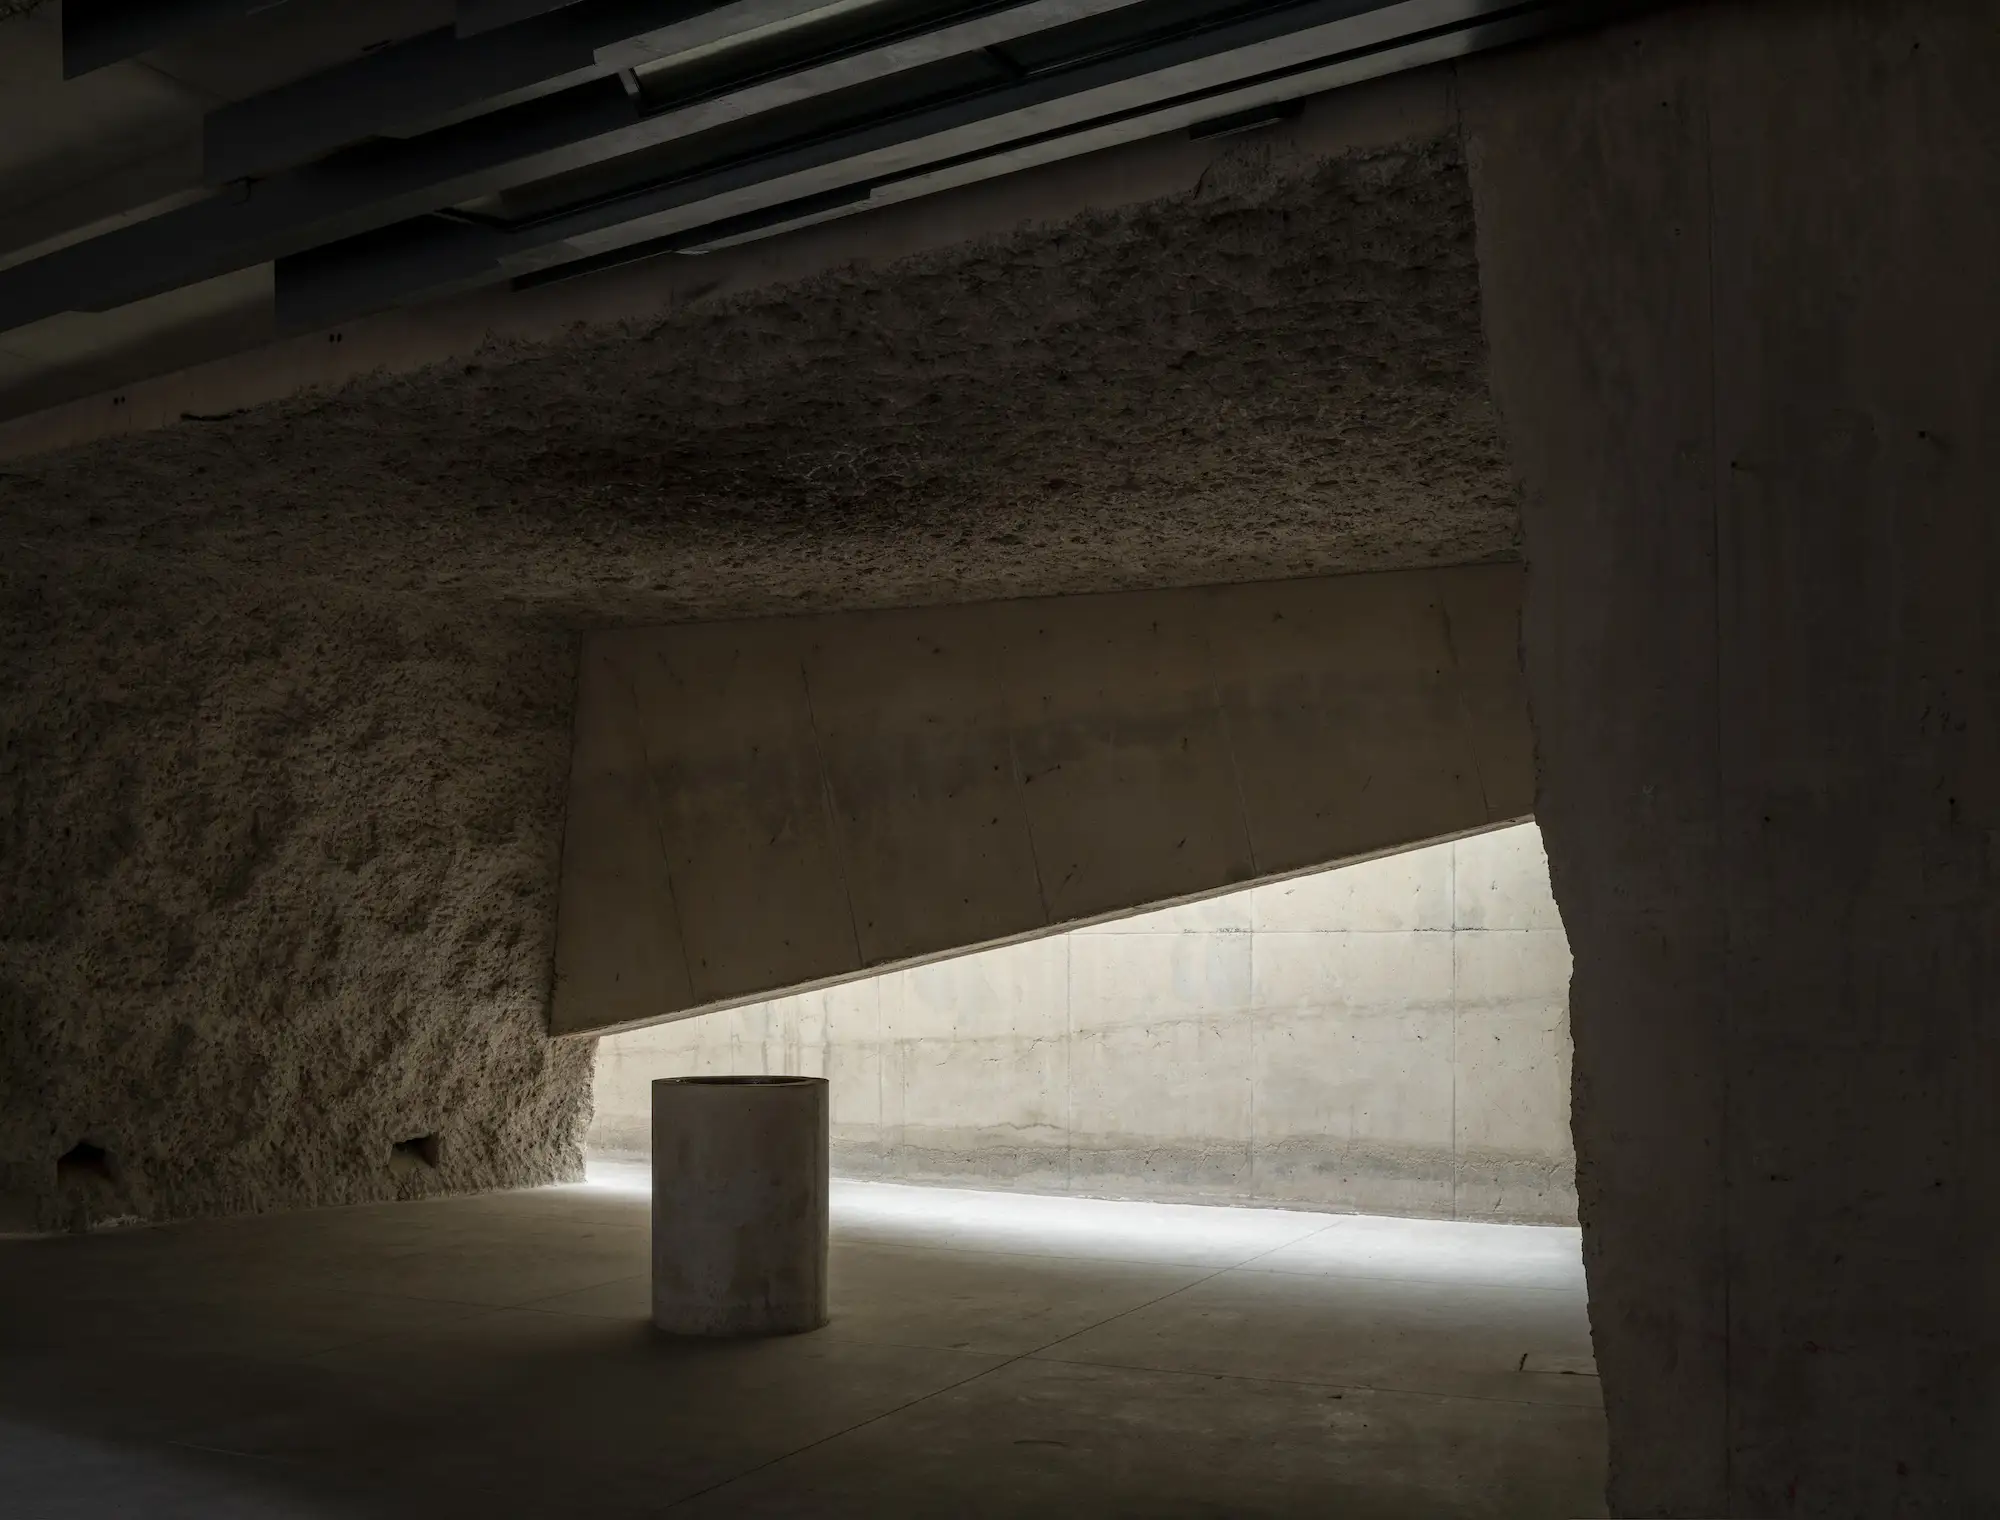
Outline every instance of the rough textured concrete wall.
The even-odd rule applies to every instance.
[[[601,1039],[590,1145],[609,1154],[646,1154],[652,1078],[688,1074],[794,1072],[831,1078],[836,1166],[848,1174],[1129,1197],[1222,1199],[1439,1217],[1574,1222],[1569,1133],[1568,953],[1534,825],[1525,825],[875,978]]]
[[[790,284],[689,303],[642,327],[581,329],[549,343],[497,346],[459,362],[8,465],[0,486],[27,504],[36,486],[116,518],[160,519],[147,546],[267,571],[274,558],[325,579],[467,601],[543,604],[581,626],[1230,581],[1518,558],[1518,506],[1485,377],[1469,183],[1454,139],[1443,136],[1297,161],[1255,141],[1183,194]]]
[[[87,1164],[69,1173],[96,1216],[262,1207],[373,1195],[392,1187],[538,1181],[567,1163],[588,1080],[588,1050],[539,1045],[573,630],[604,625],[1507,559],[1517,554],[1517,510],[1484,377],[1469,187],[1434,75],[1425,111],[1392,115],[1393,135],[1301,146],[1293,128],[1204,160],[1188,189],[1088,213],[1091,163],[1063,166],[1070,208],[963,245],[748,289],[741,269],[777,267],[787,243],[744,258],[728,294],[685,296],[645,325],[582,330],[266,405],[209,409],[163,430],[10,461],[0,475],[4,765],[0,1163],[16,1220],[60,1214],[53,1161],[80,1139],[110,1152],[110,1182]],[[441,1170],[386,1173],[383,1144],[443,1132]]]
[[[544,1035],[574,641],[558,628],[351,594],[312,597],[293,584],[258,585],[232,573],[158,572],[131,552],[109,546],[16,558],[0,583],[0,1138],[0,1228],[33,1229],[556,1180],[577,1172],[589,1052]]]
[[[1465,100],[1481,217],[1483,291],[1500,398],[1526,488],[1530,583],[1525,644],[1543,768],[1538,808],[1572,945],[1580,1209],[1609,1427],[1612,1507],[1618,1515],[1968,1515],[1996,1513],[1996,1230],[2000,1230],[2000,977],[1994,928],[2000,921],[2000,540],[1993,531],[2000,409],[2000,31],[1988,3],[1849,3],[1693,6],[1596,39],[1467,68]]]

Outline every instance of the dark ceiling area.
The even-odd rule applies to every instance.
[[[277,330],[306,330],[481,285],[537,283],[640,258],[702,251],[1161,132],[1241,133],[1284,118],[1304,95],[1601,18],[1605,5],[1566,0],[922,0],[463,0],[379,10],[315,0],[69,0],[60,12],[63,91],[136,60],[212,81],[200,120],[199,181],[171,200],[80,236],[58,237],[0,270],[0,337],[69,312],[105,312],[268,265]]]

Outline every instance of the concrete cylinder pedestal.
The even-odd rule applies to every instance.
[[[652,1272],[654,1325],[663,1332],[692,1336],[745,1337],[800,1333],[826,1324],[829,1221],[829,1100],[825,1079],[782,1076],[669,1077],[652,1083]]]

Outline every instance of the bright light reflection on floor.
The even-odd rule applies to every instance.
[[[831,1192],[835,1240],[1025,1255],[1046,1255],[1226,1267],[1290,1273],[1572,1289],[1583,1286],[1579,1231],[1573,1228],[1503,1225],[1199,1205],[1117,1201],[836,1179]],[[591,1161],[587,1185],[643,1196],[650,1193],[650,1170],[644,1163]]]

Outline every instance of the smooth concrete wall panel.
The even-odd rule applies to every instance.
[[[1715,453],[1720,460],[1718,600],[1721,821],[1730,946],[1738,1012],[1730,1018],[1728,1194],[1732,1482],[1746,1508],[1775,1506],[1809,1463],[1812,1489],[1837,1503],[1963,1513],[1999,1511],[2000,1321],[1992,1285],[2000,1220],[2000,1153],[1993,1115],[2000,877],[1992,866],[2000,781],[1993,740],[2000,711],[2000,550],[1994,535],[2000,401],[2000,16],[1964,1],[1910,8],[1841,4],[1810,29],[1792,19],[1732,29],[1712,56],[1709,132],[1730,151],[1713,154]],[[1824,1335],[1852,1348],[1801,1386],[1800,1345]],[[1810,114],[1776,106],[1773,80],[1816,103]],[[1870,1414],[1881,1400],[1902,1414],[1887,1426]]]
[[[1034,930],[1046,922],[1023,799],[1014,778],[1004,691],[994,677],[1000,633],[989,616],[952,609],[811,619],[792,630],[803,644],[803,677],[837,824],[842,868],[864,965],[882,965],[935,950]],[[767,989],[803,978],[764,978]],[[660,642],[674,642],[680,630],[659,630]],[[834,962],[819,974],[848,969]]]
[[[1252,926],[1252,899],[1249,891],[1238,890],[1131,915],[1106,919],[1080,925],[1071,932],[1077,935],[1118,934],[1156,935],[1227,930],[1248,931]]]
[[[1247,880],[1256,873],[1225,717],[1207,680],[1210,598],[1169,592],[1128,597],[1046,600],[1000,610],[1009,627],[1004,678],[1012,703],[1014,750],[1051,921],[1061,922],[1124,910],[1157,897],[1159,882],[1199,877],[1216,884]]]
[[[1534,737],[1521,661],[1521,606],[1517,589],[1484,579],[1454,579],[1443,586],[1441,594],[1451,662],[1467,676],[1457,691],[1479,782],[1489,809],[1525,815],[1531,808],[1536,788]]]
[[[1581,1213],[1610,1440],[1610,1506],[1617,1515],[1983,1515],[2000,1513],[2000,1278],[2000,1048],[1996,1048],[1996,722],[2000,722],[2000,558],[1993,529],[2000,415],[2000,30],[1990,3],[1844,3],[1689,6],[1591,39],[1467,65],[1462,73],[1495,385],[1524,487],[1531,588],[1525,632],[1542,774],[1537,806],[1571,943]]]
[[[689,627],[682,638],[665,644],[620,631],[593,642],[619,670],[647,769],[646,818],[623,820],[635,839],[654,840],[669,860],[675,922],[684,941],[693,996],[704,1003],[763,990],[770,983],[751,966],[788,980],[808,980],[830,963],[860,964],[824,787],[820,750],[795,648],[780,630],[755,622]]]
[[[1337,1185],[1337,1197],[1364,1211],[1453,1216],[1453,1038],[1452,933],[1290,929],[1258,931],[1252,1001],[1260,1020],[1255,1040],[1260,1064],[1260,1196],[1308,1202]],[[1450,848],[1426,852],[1450,859]],[[1363,910],[1363,920],[1385,916]]]
[[[1315,931],[1328,924],[1340,923],[1350,931],[1427,931],[1453,928],[1453,882],[1458,852],[1419,849],[1359,863],[1336,872],[1317,873],[1260,886],[1241,899],[1251,923],[1259,931]],[[1524,831],[1507,829],[1490,836],[1473,836],[1458,843],[1466,848],[1487,837],[1509,837]]]
[[[1579,1196],[1593,1286],[1593,1336],[1611,1415],[1614,1507],[1628,1494],[1664,1514],[1726,1514],[1724,1230],[1714,1201],[1724,1182],[1720,1137],[1724,932],[1716,862],[1716,613],[1712,364],[1706,315],[1710,276],[1705,85],[1688,23],[1670,20],[1577,54],[1544,52],[1465,76],[1488,327],[1516,470],[1529,484],[1530,535],[1542,501],[1566,504],[1532,541],[1537,592],[1525,616],[1540,770],[1537,814],[1577,963],[1571,992]]]
[[[1550,884],[1547,858],[1539,830],[1498,830],[1464,839],[1454,854],[1450,913],[1455,924],[1471,929],[1562,931],[1563,925]]]
[[[1492,923],[1496,901],[1539,923],[1550,894],[1535,827],[1524,825],[760,1003],[616,1035],[601,1041],[594,1144],[609,1153],[643,1153],[646,1083],[656,1075],[787,1070],[830,1078],[837,1164],[852,1174],[1129,1196],[1226,1199],[1445,1217],[1558,1221],[1574,1218],[1568,1123],[1567,949],[1560,928]]]
[[[587,647],[580,656],[568,804],[564,822],[565,871],[560,893],[577,908],[559,916],[554,972],[558,983],[589,976],[608,1015],[622,1022],[644,1017],[648,1009],[697,996],[686,965],[669,859],[657,831],[633,823],[654,816],[651,779],[623,671],[610,646]],[[602,965],[615,967],[609,974],[595,974]]]
[[[1262,1008],[1360,1010],[1390,1007],[1448,1005],[1453,995],[1450,934],[1391,931],[1365,933],[1336,930],[1315,932],[1267,931],[1258,934],[1252,998]]]
[[[1508,775],[1529,764],[1519,669],[1487,648],[1461,668],[1446,606],[1469,603],[1497,630],[1521,595],[1518,567],[1483,567],[610,632],[587,640],[559,933],[562,955],[551,1026],[560,1035],[610,1029],[1012,938],[1517,818],[1528,800]]]
[[[1214,633],[1215,677],[1232,739],[1260,875],[1326,864],[1324,840],[1340,839],[1347,855],[1401,846],[1445,832],[1434,826],[1440,817],[1498,817],[1487,811],[1459,715],[1457,680],[1438,598],[1449,572],[1427,583],[1417,578],[1355,577],[1337,596],[1317,595],[1308,583],[1281,583],[1258,593],[1235,587],[1224,593],[1232,615],[1219,619]]]
[[[1253,1043],[1259,1100],[1256,1196],[1298,1204],[1330,1199],[1365,1212],[1452,1217],[1454,1184],[1452,1162],[1453,1066],[1450,1006],[1352,1009],[1336,1005],[1291,1007],[1260,1019]]]
[[[1215,1010],[1249,1006],[1252,995],[1251,945],[1247,935],[1161,932],[1079,935],[1069,942],[1068,1012],[1073,1027],[1086,1032],[1101,1032],[1128,1026],[1198,1020]]]
[[[1202,1019],[1177,1019],[1155,1026],[1129,1025],[1080,1031],[1073,1039],[1069,1173],[1093,1178],[1094,1188],[1122,1196],[1250,1195],[1253,1190],[1255,1091],[1253,1047],[1217,1013]]]
[[[1010,947],[1005,955],[952,958],[910,968],[894,978],[894,993],[884,1001],[881,1017],[882,1034],[888,1039],[1042,1039],[1060,1035],[1066,1027],[1067,985],[1070,974],[1069,946],[1059,937],[1049,937]]]

